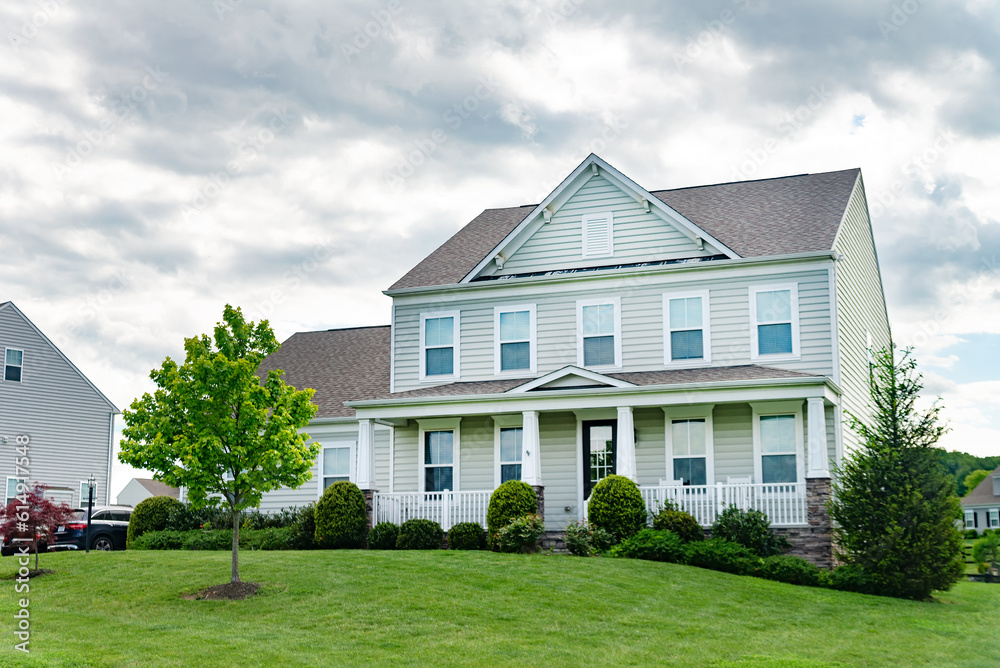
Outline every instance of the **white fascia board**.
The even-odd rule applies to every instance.
[[[620,388],[631,387],[636,387],[634,384],[614,378],[573,365],[569,365],[558,370],[507,391],[505,394],[513,394],[524,393],[570,375],[576,375],[595,382],[603,383],[607,386]]]

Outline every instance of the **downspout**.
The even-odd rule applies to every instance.
[[[105,491],[105,501],[104,505],[110,505],[110,487],[112,471],[113,451],[113,437],[114,431],[113,427],[114,419],[114,412],[109,412],[109,429],[108,450],[107,471],[107,475]]]

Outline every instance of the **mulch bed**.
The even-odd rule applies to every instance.
[[[51,569],[30,569],[27,576],[29,579],[48,574],[54,573],[55,571]],[[22,577],[16,572],[4,577],[1,579],[10,580],[14,580],[20,577]]]
[[[242,600],[255,595],[261,587],[259,583],[245,582],[228,583],[207,588],[200,591],[197,594],[187,595],[183,597],[190,600]]]

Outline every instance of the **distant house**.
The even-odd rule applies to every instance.
[[[180,490],[157,480],[140,478],[134,478],[122,489],[117,498],[117,504],[134,507],[143,500],[155,496],[168,496],[180,500]]]
[[[996,529],[1000,528],[1000,467],[998,467],[961,500],[964,512],[965,525],[966,529],[975,529],[980,532],[987,528]]]
[[[46,485],[48,497],[79,507],[88,500],[88,480],[92,475],[96,481],[95,502],[108,505],[110,483],[114,416],[120,412],[115,405],[10,301],[0,303],[0,436],[1,444],[0,475],[5,481],[5,501],[13,497],[19,480]],[[27,440],[27,466],[15,466],[15,446]]]

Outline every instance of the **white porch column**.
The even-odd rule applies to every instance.
[[[375,488],[374,443],[374,425],[372,419],[360,419],[356,455],[357,459],[356,474],[356,485],[363,490],[370,490]]]
[[[632,407],[617,407],[617,447],[616,470],[617,474],[628,478],[637,483],[635,448],[635,437]]]
[[[824,402],[824,398],[809,398],[807,411],[808,421],[808,463],[807,478],[830,478]]]
[[[542,485],[540,470],[540,443],[538,411],[524,411],[522,415],[523,420],[522,427],[521,480],[530,486],[538,486]]]

